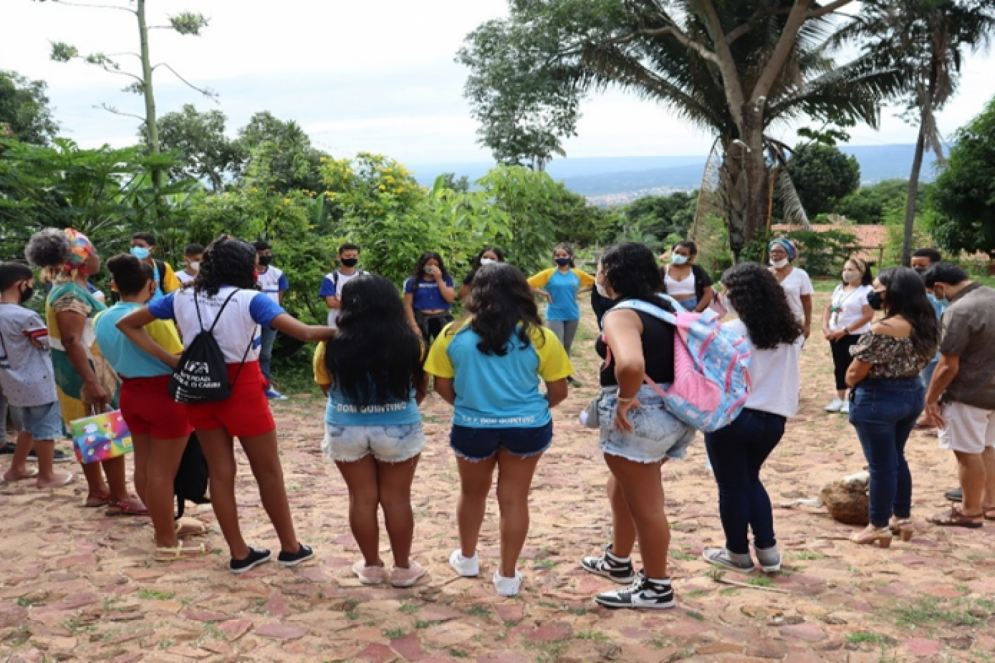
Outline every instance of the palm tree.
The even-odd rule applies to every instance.
[[[783,166],[788,148],[769,137],[769,130],[805,116],[824,122],[877,124],[881,102],[900,82],[894,69],[875,54],[865,53],[842,64],[836,62],[832,36],[838,26],[838,11],[853,0],[839,0],[822,5],[808,0],[551,0],[527,2],[515,0],[509,20],[515,24],[521,41],[516,50],[521,59],[533,62],[532,75],[541,76],[552,67],[579,94],[615,86],[670,107],[677,115],[709,131],[719,142],[723,154],[719,188],[733,252],[737,256],[749,242],[761,235],[769,217],[771,197],[771,166]],[[779,168],[779,192],[790,200],[796,197],[785,169]]]
[[[852,23],[837,34],[837,42],[862,41],[867,55],[891,61],[899,67],[905,82],[902,92],[909,109],[908,114],[918,122],[919,128],[908,189],[902,255],[903,265],[910,265],[920,173],[926,146],[933,151],[941,164],[946,163],[935,115],[953,96],[956,91],[964,50],[973,50],[987,46],[995,29],[995,2],[988,0],[876,0],[865,3],[862,12]]]

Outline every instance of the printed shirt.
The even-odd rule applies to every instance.
[[[323,280],[319,290],[319,295],[323,298],[331,296],[340,297],[341,289],[351,280],[365,273],[361,270],[357,270],[351,274],[345,274],[337,270],[326,275]],[[327,324],[330,327],[336,327],[335,322],[339,313],[338,309],[330,308],[328,313]]]
[[[425,371],[438,377],[454,379],[456,398],[453,424],[471,428],[533,428],[545,426],[551,419],[548,403],[539,389],[540,381],[553,382],[568,377],[574,370],[562,344],[550,330],[542,327],[533,331],[531,343],[524,349],[517,338],[509,339],[508,352],[505,356],[486,355],[476,348],[480,338],[467,324],[459,329],[460,321],[448,324],[434,342],[425,363]]]
[[[257,281],[263,293],[279,305],[280,303],[280,293],[289,290],[289,283],[284,273],[279,269],[271,265],[264,271],[258,272],[258,277]]]
[[[214,335],[228,364],[239,364],[244,360],[249,362],[258,360],[261,343],[258,325],[270,327],[273,319],[287,312],[265,294],[254,290],[239,289],[221,313],[222,318],[214,329]],[[181,290],[149,304],[149,311],[158,319],[175,321],[183,338],[190,342],[202,331],[210,329],[225,301],[235,288],[224,285],[214,297],[190,288]],[[203,326],[199,322],[194,300],[196,295]]]
[[[136,378],[155,377],[172,374],[172,368],[138,347],[116,327],[117,322],[133,311],[143,308],[142,304],[120,302],[95,317],[94,326],[96,341],[101,353],[122,378]],[[155,342],[171,354],[178,355],[182,353],[183,347],[173,322],[166,320],[157,320],[144,327]]]
[[[48,330],[42,318],[35,312],[17,304],[0,304],[0,386],[10,405],[18,407],[35,407],[55,402],[57,398],[54,370],[48,349]],[[41,343],[42,347],[36,347],[32,340]]]
[[[414,277],[409,277],[404,283],[403,289],[404,293],[413,295],[413,301],[412,308],[417,311],[428,310],[447,310],[451,307],[451,303],[446,301],[443,297],[437,282],[434,278],[427,280],[423,278],[418,280],[416,287]],[[454,281],[451,275],[446,275],[443,280],[448,287],[454,287]]]
[[[580,310],[576,298],[578,290],[582,287],[594,287],[596,278],[574,267],[565,273],[560,272],[558,268],[550,268],[528,279],[530,287],[545,289],[550,295],[553,301],[546,307],[546,319],[551,320],[580,320]]]
[[[923,358],[916,353],[911,337],[898,338],[869,331],[862,335],[855,345],[850,348],[852,358],[859,361],[872,364],[867,376],[871,379],[908,379],[918,376],[932,358]]]

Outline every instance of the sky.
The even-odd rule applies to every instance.
[[[218,104],[188,88],[162,67],[156,72],[155,87],[158,113],[165,114],[191,102],[201,110],[217,107],[228,116],[228,132],[234,135],[253,113],[267,109],[279,118],[296,120],[312,138],[313,144],[339,157],[366,151],[383,153],[409,164],[490,162],[489,152],[476,143],[476,126],[462,92],[467,70],[453,60],[466,35],[482,22],[507,15],[507,0],[281,0],[148,0],[149,25],[166,25],[166,17],[188,9],[201,12],[211,21],[200,37],[183,37],[169,30],[152,30],[149,41],[154,63],[166,62],[194,84],[219,93]],[[141,97],[120,91],[131,80],[76,61],[66,64],[49,61],[50,41],[64,41],[77,46],[82,54],[101,51],[109,54],[138,50],[137,28],[133,15],[122,11],[73,7],[65,3],[1,0],[4,29],[0,45],[0,68],[48,82],[50,100],[65,134],[85,147],[132,145],[138,122],[95,107],[104,102],[126,112],[143,113]],[[711,145],[711,137],[673,116],[666,108],[617,91],[608,91],[584,102],[577,136],[564,142],[568,157],[706,155]],[[945,138],[971,119],[995,93],[995,56],[981,53],[966,60],[959,94],[938,117]],[[850,131],[852,145],[880,145],[915,142],[916,129],[902,122],[893,110],[884,110],[880,130],[857,126]],[[137,72],[138,59],[122,55],[122,68]],[[793,129],[782,129],[779,138],[794,143]],[[125,7],[125,0],[102,0]]]

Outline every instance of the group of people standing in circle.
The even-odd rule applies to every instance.
[[[28,404],[26,429],[41,443],[52,439],[52,402],[65,423],[117,402],[135,440],[135,486],[140,498],[129,495],[122,458],[85,468],[88,507],[108,504],[120,513],[150,514],[155,530],[155,560],[165,561],[203,555],[207,547],[186,541],[204,528],[173,524],[172,485],[188,435],[196,430],[208,465],[213,509],[230,551],[229,570],[240,574],[272,559],[271,551],[251,546],[241,535],[235,492],[235,437],[247,456],[267,513],[280,541],[279,564],[292,567],[315,555],[296,535],[278,453],[277,434],[259,361],[267,330],[277,330],[304,342],[317,342],[313,374],[326,395],[322,451],[336,465],[349,490],[349,524],[362,556],[351,569],[363,584],[414,585],[427,571],[410,555],[415,525],[410,493],[425,439],[419,407],[431,389],[454,408],[449,438],[461,480],[456,515],[460,543],[448,563],[461,577],[480,575],[479,534],[494,481],[500,510],[500,559],[491,579],[499,595],[518,595],[524,580],[516,565],[529,530],[529,492],[537,465],[554,440],[551,410],[566,399],[570,383],[578,384],[569,355],[581,317],[577,297],[588,290],[601,301],[595,350],[603,359],[595,403],[600,448],[609,471],[606,487],[612,518],[612,540],[600,554],[580,558],[582,569],[624,586],[594,597],[608,607],[662,609],[675,605],[667,561],[670,540],[660,466],[684,457],[696,431],[666,407],[659,391],[675,381],[675,328],[627,300],[676,313],[665,293],[685,312],[718,308],[738,317],[726,325],[750,344],[752,389],[741,412],[728,426],[704,435],[717,486],[725,545],[703,551],[708,563],[740,572],[780,570],[781,563],[769,497],[759,474],[799,407],[801,350],[811,330],[813,288],[807,274],[792,264],[798,252],[788,239],[770,243],[771,266],[742,262],[723,273],[721,294],[695,260],[698,250],[692,241],[675,244],[663,269],[647,246],[621,242],[603,252],[593,276],[579,269],[570,246],[555,246],[552,267],[527,279],[496,246],[482,248],[458,291],[439,253],[424,252],[399,293],[391,281],[359,269],[359,246],[340,246],[338,269],[325,277],[320,293],[329,309],[328,325],[305,325],[289,315],[260,282],[260,246],[224,236],[189,257],[190,282],[167,293],[161,288],[167,271],[132,252],[107,261],[120,301],[108,310],[85,286],[101,266],[96,247],[77,231],[46,230],[31,238],[25,255],[54,281],[45,306],[52,351],[47,370],[51,401]],[[871,467],[871,527],[853,538],[859,543],[880,543],[908,529],[910,485],[901,449],[924,401],[918,373],[936,354],[938,327],[920,275],[899,267],[871,279],[868,265],[852,259],[823,321],[824,333],[834,344],[859,332],[867,322],[857,289],[869,287],[887,315],[847,351],[853,356],[842,376],[855,393],[850,413]],[[166,387],[181,350],[200,334],[211,334],[224,356],[232,395],[220,401],[186,404],[172,400]],[[26,302],[34,279],[30,269],[10,263],[0,266],[3,303]],[[382,508],[393,558],[390,569],[380,555],[378,513]],[[866,406],[894,399],[895,422],[881,422]],[[464,316],[455,321],[450,312],[456,298],[464,301]],[[638,542],[644,568],[638,572],[631,555]],[[36,353],[32,370],[44,372],[46,364]],[[544,321],[536,297],[548,299]]]

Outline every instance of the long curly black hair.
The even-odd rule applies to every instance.
[[[210,296],[216,295],[222,287],[231,286],[242,289],[253,289],[257,288],[256,263],[256,250],[252,244],[229,236],[222,236],[213,241],[204,252],[200,268],[193,284],[196,293],[202,292]]]
[[[466,312],[473,317],[468,325],[480,338],[476,348],[485,355],[506,356],[513,339],[518,339],[520,349],[525,349],[532,343],[531,334],[543,325],[532,290],[521,271],[507,263],[494,263],[480,268],[473,281],[469,300],[466,305]],[[453,325],[448,333],[454,334],[461,325]]]
[[[423,344],[420,334],[415,333],[407,322],[403,304],[394,285],[386,278],[366,274],[349,280],[342,288],[341,308],[337,321],[338,332],[327,344],[325,363],[336,387],[341,390],[349,402],[364,406],[407,400],[414,385],[421,381],[423,374],[422,364]]]
[[[439,253],[432,251],[427,251],[422,253],[417,262],[411,276],[416,282],[425,276],[424,270],[427,262],[432,259],[437,260],[443,279],[449,277],[449,273],[446,268],[443,259]]]
[[[935,311],[927,296],[924,282],[917,272],[912,269],[904,267],[896,267],[883,270],[877,276],[878,282],[885,287],[883,298],[885,313],[884,320],[899,316],[909,322],[913,330],[911,337],[914,349],[922,360],[931,360],[935,355],[939,341],[940,333]]]
[[[784,291],[777,279],[766,267],[757,263],[748,262],[738,264],[728,269],[722,276],[723,296],[729,300],[747,329],[751,343],[758,349],[774,349],[780,344],[792,344],[805,332],[790,308]]]
[[[624,242],[608,248],[601,257],[602,272],[613,291],[623,299],[631,298],[645,301],[672,311],[672,307],[657,295],[665,290],[662,275],[653,252],[646,246],[633,242]]]

